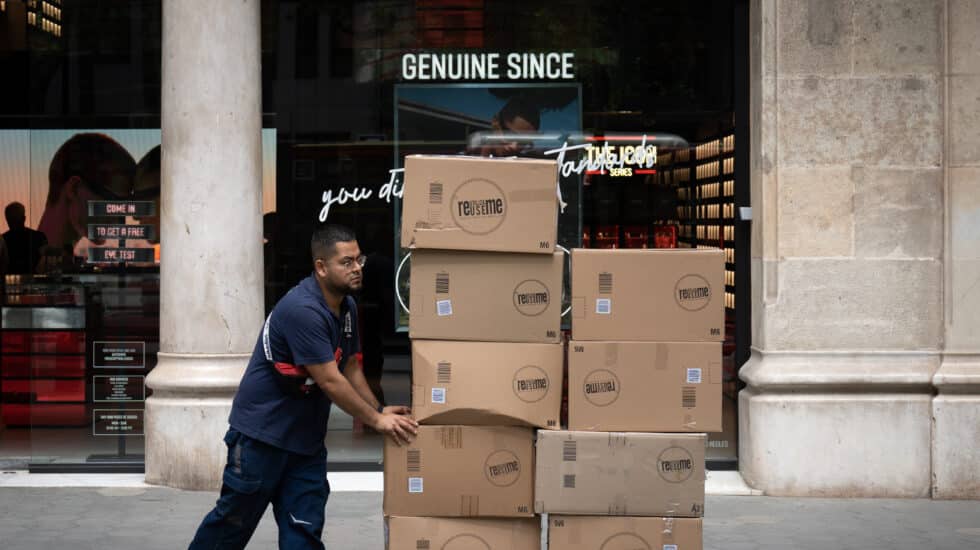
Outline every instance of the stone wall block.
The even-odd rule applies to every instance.
[[[933,446],[933,497],[945,499],[980,499],[980,449],[977,443],[980,439],[980,395],[938,395],[933,402],[933,416],[935,424]]]
[[[909,76],[896,78],[870,79],[830,79],[814,77],[781,80],[779,84],[779,162],[781,167],[798,166],[856,164],[876,166],[938,166],[941,160],[943,121],[938,76]],[[966,132],[980,133],[980,124]]]
[[[947,265],[951,272],[950,276],[951,286],[949,293],[948,313],[949,321],[946,331],[946,348],[952,350],[980,351],[980,260],[976,259],[964,260],[952,259]]]
[[[779,170],[779,190],[778,241],[780,257],[798,257],[851,256],[853,249],[852,243],[853,225],[853,186],[850,167],[832,167],[828,168],[795,168]]]
[[[953,74],[980,74],[980,20],[980,0],[949,0],[950,15],[949,19],[950,25],[949,31],[950,69]]]
[[[863,0],[855,4],[854,31],[854,75],[902,74],[939,74],[943,72],[942,35],[943,0],[922,0],[897,2],[893,0]]]
[[[959,76],[955,74],[948,79],[950,90],[950,122],[949,133],[951,162],[953,166],[962,165],[980,165],[980,75]]]
[[[941,258],[943,242],[943,175],[941,169],[907,170],[897,170],[857,167],[852,171],[855,190],[854,214],[856,255],[860,257],[931,258]]]
[[[827,394],[759,393],[750,388],[742,391],[739,396],[740,470],[747,484],[772,496],[922,498],[930,495],[931,396],[911,394]]]
[[[980,167],[955,167],[950,169],[950,177],[951,195],[949,199],[951,234],[951,257],[955,259],[968,260],[980,260]]]
[[[767,348],[781,350],[931,350],[940,347],[943,322],[942,303],[942,262],[933,260],[785,260],[779,264],[779,301],[765,308]]]
[[[778,74],[783,75],[815,74],[820,75],[842,75],[851,73],[852,63],[854,0],[806,0],[802,1],[779,1],[776,6],[778,51]]]

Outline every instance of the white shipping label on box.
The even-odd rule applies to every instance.
[[[437,314],[440,316],[452,316],[452,305],[450,300],[442,300],[436,302],[437,310]]]
[[[446,404],[446,388],[432,388],[431,393],[431,402],[434,404]]]
[[[411,493],[423,493],[423,478],[419,477],[410,477],[408,480],[409,485],[408,492]]]
[[[698,368],[687,368],[687,384],[700,384],[702,379],[702,369]]]
[[[598,314],[607,315],[611,314],[611,299],[596,299],[596,313]]]

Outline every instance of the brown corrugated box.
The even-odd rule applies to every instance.
[[[553,253],[556,244],[558,211],[557,188],[557,163],[553,160],[413,155],[406,157],[402,217],[401,246],[410,248],[542,253]]]
[[[388,543],[387,550],[418,550],[423,549],[436,550],[521,549],[536,550],[540,548],[541,526],[537,519],[495,519],[491,518],[469,519],[458,519],[415,517],[392,517],[388,520]]]
[[[537,513],[588,515],[654,516],[671,517],[699,517],[703,516],[705,472],[705,435],[699,434],[608,433],[571,431],[539,431],[536,448],[535,509]]]
[[[725,256],[721,249],[693,250],[689,249],[611,250],[574,249],[572,253],[572,336],[574,340],[631,341],[720,341],[724,340]]]
[[[569,345],[569,409],[568,428],[572,430],[652,432],[713,432],[722,430],[722,351],[720,342],[593,342],[572,340]]]
[[[563,367],[563,344],[494,343],[427,340],[412,340],[413,389],[412,394],[412,413],[423,424],[514,425],[559,429]]]
[[[385,437],[384,460],[385,480],[384,513],[388,516],[433,517],[529,517],[533,515],[533,446],[534,432],[531,428],[511,427],[447,426],[420,426],[415,441],[410,445],[400,447]]]
[[[620,517],[561,516],[550,516],[548,526],[549,550],[635,550],[639,549],[652,550],[701,550],[703,546],[703,520],[698,518]]]
[[[553,343],[559,342],[560,330],[563,256],[560,252],[548,255],[450,251],[416,250],[411,256],[410,338],[454,340]]]

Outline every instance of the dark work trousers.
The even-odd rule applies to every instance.
[[[326,478],[326,448],[314,456],[299,455],[252,439],[233,429],[229,429],[224,439],[229,451],[220,496],[213,510],[204,518],[190,546],[191,550],[244,549],[270,502],[279,530],[279,549],[325,549],[321,539],[329,488]]]

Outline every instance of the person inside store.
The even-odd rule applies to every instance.
[[[540,109],[523,96],[518,95],[510,99],[491,120],[492,137],[496,135],[521,134],[530,134],[537,133],[540,128]],[[502,140],[498,138],[482,145],[479,150],[480,156],[513,156],[520,155],[529,145],[528,140]]]
[[[21,202],[12,202],[5,207],[4,214],[9,230],[2,235],[7,247],[7,251],[9,255],[9,262],[7,273],[16,274],[33,274],[39,262],[42,248],[48,243],[44,233],[26,227],[26,208]]]
[[[44,233],[50,246],[46,250],[45,256],[64,255],[65,264],[71,264],[71,257],[86,257],[88,248],[94,245],[99,246],[105,244],[91,241],[87,237],[88,213],[88,202],[95,200],[117,200],[131,198],[132,179],[135,169],[135,162],[129,152],[109,136],[96,133],[81,133],[73,136],[61,146],[52,158],[49,168],[49,189],[44,211],[37,229]]]
[[[321,538],[328,495],[326,434],[331,403],[402,445],[413,441],[419,425],[411,418],[408,406],[382,406],[373,395],[363,375],[358,357],[359,341],[356,305],[351,295],[361,289],[365,260],[353,231],[341,225],[327,225],[315,231],[310,242],[314,272],[291,289],[272,310],[261,329],[249,363],[232,404],[228,430],[224,438],[228,451],[219,500],[201,523],[189,548],[193,549],[244,548],[270,502],[279,528],[279,548],[324,549]]]
[[[9,264],[9,258],[8,251],[5,240],[1,235],[0,238],[0,289],[3,285],[3,277],[7,272]]]

